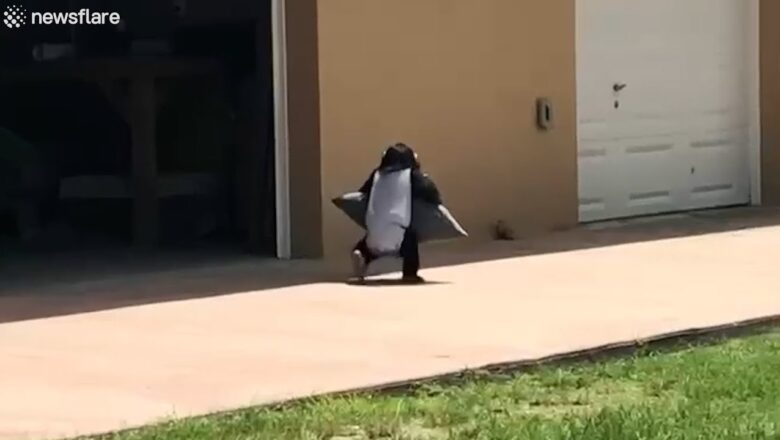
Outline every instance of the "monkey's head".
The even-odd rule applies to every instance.
[[[389,147],[384,152],[379,167],[380,171],[387,172],[397,171],[410,168],[415,169],[419,168],[419,163],[417,155],[412,148],[405,144],[401,143],[398,143]]]

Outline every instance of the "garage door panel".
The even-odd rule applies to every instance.
[[[748,166],[747,157],[743,152],[747,150],[748,140],[747,130],[715,133],[711,132],[701,133],[694,137],[690,144],[690,161],[692,165],[689,175],[688,186],[692,189],[688,208],[692,209],[710,206],[738,204],[749,198],[749,185],[747,180],[742,178],[744,170]]]
[[[734,93],[720,93],[719,95],[715,86],[710,93],[703,92],[691,98],[698,100],[690,104],[691,111],[689,113],[694,120],[708,121],[712,124],[726,123],[730,126],[743,126],[749,124],[745,117],[748,106],[748,101]],[[720,90],[729,87],[725,85]]]
[[[735,99],[745,99],[742,88],[746,81],[746,72],[740,67],[733,64],[724,64],[722,65],[714,65],[708,66],[694,78],[686,78],[686,81],[681,84],[692,88],[687,94],[691,96],[696,96],[704,98],[719,98],[730,102]]]
[[[619,143],[614,141],[601,140],[599,141],[585,141],[581,142],[578,154],[578,160],[581,164],[585,164],[578,175],[579,183],[579,207],[580,217],[587,221],[600,218],[606,213],[620,208],[619,192],[609,184],[612,178],[598,178],[606,173],[614,173],[619,167],[614,163],[619,157]]]
[[[703,137],[703,141],[709,138],[719,138],[724,133],[741,132],[746,130],[748,126],[748,122],[745,115],[748,114],[748,107],[746,102],[742,103],[727,103],[723,102],[717,103],[712,102],[710,106],[701,105],[696,105],[693,111],[685,117],[683,127],[688,134],[693,138]]]
[[[662,212],[681,202],[684,192],[673,176],[679,174],[681,165],[675,160],[679,155],[680,151],[686,147],[683,138],[672,136],[657,136],[623,141],[623,149],[618,166],[618,176],[616,180],[624,182],[622,186],[623,198],[627,210],[626,215],[634,216]]]
[[[623,139],[627,141],[631,141],[635,139],[645,139],[660,135],[661,136],[672,135],[680,131],[679,124],[669,120],[668,115],[658,112],[654,113],[637,111],[631,112],[625,110],[623,123],[612,129],[612,136],[617,139]]]
[[[749,125],[749,4],[751,0],[577,0],[579,161],[581,220],[587,221],[749,202],[749,179],[747,129]],[[609,145],[608,153],[601,157],[594,155],[598,145]],[[618,82],[627,85],[618,93],[611,89]]]
[[[744,117],[746,106],[738,108],[714,108],[697,110],[685,120],[684,129],[693,136],[698,132],[710,132],[737,131],[742,130],[747,126],[747,122]]]
[[[695,155],[694,160],[701,157],[706,157],[717,156],[713,159],[720,161],[726,159],[733,160],[742,158],[741,150],[744,148],[744,141],[740,132],[724,132],[720,133],[703,133],[691,136],[690,146]]]
[[[609,94],[602,91],[612,86],[610,82],[605,80],[600,82],[599,87],[592,87],[589,92],[584,92],[578,99],[580,107],[578,114],[578,135],[583,141],[592,140],[599,140],[608,139],[611,135],[611,115],[613,108]]]
[[[716,146],[709,145],[705,147],[692,148],[690,172],[691,176],[689,184],[692,190],[699,186],[706,186],[719,185],[725,183],[735,183],[739,180],[739,176],[744,165],[742,158],[739,152],[744,146],[743,142],[728,145]]]
[[[719,183],[713,183],[692,185],[688,204],[685,209],[699,209],[708,208],[716,206],[729,206],[738,205],[744,203],[745,197],[749,196],[749,187],[734,181],[719,180]]]
[[[581,154],[586,147],[584,144],[590,141],[598,142],[600,140],[609,139],[610,133],[608,121],[604,118],[599,119],[595,118],[589,118],[587,119],[581,119],[579,123],[580,127],[580,142],[581,146],[579,150]]]
[[[731,183],[725,183],[706,186],[700,186],[693,189],[689,205],[686,209],[692,210],[716,207],[736,206],[744,203],[744,191],[741,187]]]

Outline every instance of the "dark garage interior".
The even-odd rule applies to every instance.
[[[30,25],[14,30],[3,29],[0,41],[0,245],[5,260],[26,256],[43,256],[95,249],[212,250],[269,255],[275,254],[274,207],[273,102],[270,0],[70,0],[29,0],[24,4],[28,11],[72,11],[88,8],[92,11],[120,12],[122,19],[118,25]]]

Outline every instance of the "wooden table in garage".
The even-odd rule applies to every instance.
[[[123,57],[117,58],[60,60],[43,62],[24,67],[0,69],[0,82],[4,83],[59,80],[80,80],[93,82],[104,88],[119,81],[127,81],[129,85],[127,119],[132,135],[133,214],[133,231],[135,244],[142,246],[156,246],[159,238],[159,211],[157,189],[156,105],[157,101],[155,83],[159,79],[188,76],[211,76],[217,79],[221,78],[221,65],[213,59],[196,59]]]

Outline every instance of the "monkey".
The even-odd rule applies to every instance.
[[[412,221],[414,215],[412,202],[416,199],[438,206],[443,204],[439,190],[431,178],[422,172],[418,156],[411,147],[402,143],[397,143],[386,148],[382,156],[379,166],[374,169],[359,190],[368,201],[365,220],[366,234],[353,248],[351,256],[354,279],[359,282],[364,281],[368,267],[373,261],[386,256],[401,257],[402,263],[403,283],[418,284],[426,282],[418,273],[420,268],[419,243]]]

